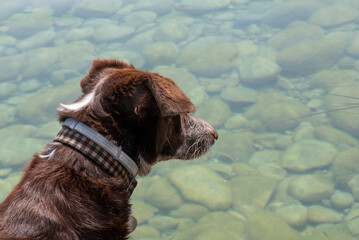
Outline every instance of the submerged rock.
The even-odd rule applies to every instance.
[[[28,162],[32,159],[33,154],[41,151],[47,142],[47,141],[34,138],[27,138],[16,136],[9,136],[2,139],[2,146],[0,150],[0,166],[5,167],[15,166],[18,165],[22,165]]]
[[[348,228],[352,234],[356,236],[359,235],[359,208],[354,208],[349,212],[345,218],[345,223]]]
[[[227,209],[231,205],[232,201],[232,196],[230,188],[228,183],[216,173],[206,168],[199,166],[189,166],[176,169],[172,173],[169,177],[171,182],[181,191],[183,197],[187,200],[203,204],[204,205],[211,209]]]
[[[192,72],[200,76],[211,77],[217,77],[222,74],[227,73],[237,65],[235,59],[237,55],[238,51],[236,45],[232,43],[227,42],[225,43],[214,44],[203,48],[202,45],[200,49],[191,47],[184,49],[178,59],[177,63],[180,65],[185,65]],[[213,61],[214,58],[217,61]]]
[[[297,228],[301,228],[305,226],[306,226],[307,222],[308,215],[308,211],[306,207],[301,205],[295,205],[291,206],[285,206],[278,209],[275,212],[284,219],[287,223],[293,227]]]
[[[152,206],[141,201],[133,201],[131,202],[132,206],[132,209],[133,215],[137,220],[138,224],[141,224],[146,222],[154,216],[159,210],[156,208]]]
[[[122,1],[120,0],[109,0],[103,1],[83,0],[79,0],[81,1],[77,1],[74,7],[73,11],[74,15],[84,18],[94,18],[109,17],[109,15],[113,14],[118,10],[119,10],[122,5]]]
[[[212,150],[217,155],[224,155],[229,161],[236,162],[247,162],[250,157],[253,153],[253,134],[249,132],[241,132],[222,130],[218,130],[219,139],[213,147]]]
[[[351,148],[347,150],[339,153],[336,158],[333,164],[332,169],[334,183],[335,183],[337,187],[341,189],[350,191],[349,182],[354,177],[358,174],[359,174],[359,149],[355,148]]]
[[[218,211],[216,212],[212,212],[203,217],[197,224],[192,224],[187,227],[181,232],[177,233],[173,239],[176,240],[193,240],[194,235],[197,240],[205,240],[209,239],[214,240],[233,239],[237,239],[239,240],[244,239],[244,223],[232,216],[227,213]]]
[[[179,50],[177,46],[172,42],[156,42],[145,46],[143,50],[143,54],[147,65],[152,66],[164,65],[168,65],[174,62],[179,52]]]
[[[182,205],[183,203],[182,199],[175,188],[174,188],[172,184],[169,183],[167,179],[157,177],[153,177],[155,178],[152,178],[149,184],[146,189],[145,195],[144,197],[147,203],[149,203],[153,206],[160,208],[167,209],[171,209],[176,208]]]
[[[41,7],[33,9],[27,13],[19,13],[14,15],[7,20],[6,24],[9,28],[8,34],[17,37],[22,38],[30,36],[37,32],[45,30],[49,28],[53,25],[53,20],[52,16],[53,12],[53,9],[46,7]]]
[[[309,207],[308,208],[308,221],[315,224],[328,223],[334,223],[341,222],[343,219],[343,215],[331,209],[318,205],[314,205]]]
[[[353,109],[348,109],[344,111],[336,111],[328,114],[332,123],[338,128],[342,130],[355,137],[359,137],[359,129],[358,118],[354,116],[356,116],[358,112],[356,107]],[[349,83],[347,84],[333,88],[330,94],[344,95],[349,97],[357,97],[359,90],[359,83],[357,82]],[[358,104],[358,101],[356,99],[350,100],[347,98],[341,98],[333,95],[329,95],[325,97],[324,102],[327,109],[336,109],[338,105],[347,106],[349,101],[354,104]]]
[[[354,201],[353,197],[350,193],[346,192],[336,191],[331,197],[331,202],[334,206],[335,208],[340,209],[350,208],[352,205]]]
[[[231,112],[229,106],[224,102],[218,99],[214,99],[212,98],[205,102],[200,105],[196,113],[199,117],[204,119],[214,127],[221,127],[230,115]]]
[[[338,151],[334,146],[329,143],[323,141],[311,140],[303,140],[295,143],[287,149],[282,158],[282,165],[283,167],[293,171],[302,172],[314,169],[326,167],[332,163]]]
[[[195,221],[199,220],[201,218],[209,212],[207,208],[201,205],[195,204],[184,204],[178,208],[171,211],[170,216],[172,216],[178,218],[190,218],[194,220]]]
[[[346,23],[355,20],[359,15],[359,11],[348,4],[335,4],[320,9],[316,12],[310,17],[309,22],[310,22],[317,25],[325,27],[332,27]]]
[[[301,76],[313,73],[321,69],[329,67],[336,63],[344,54],[352,38],[352,33],[344,32],[333,32],[323,38],[319,38],[315,40],[309,40],[298,42],[282,50],[278,55],[278,63],[282,70],[283,75],[291,77]]]
[[[255,105],[254,105],[247,110],[244,115],[245,115],[247,119],[260,121],[262,125],[260,127],[266,126],[273,131],[277,131],[281,132],[295,128],[300,122],[300,119],[296,119],[295,117],[304,115],[310,113],[309,108],[297,101],[291,98],[288,98],[278,94],[267,94],[261,96]],[[287,119],[293,119],[289,121],[283,121]]]
[[[275,178],[267,176],[257,175],[249,175],[245,176],[239,176],[235,177],[230,181],[231,185],[233,197],[233,209],[249,217],[254,211],[259,210],[263,210],[267,204],[271,197],[276,187],[277,181]]]
[[[284,239],[289,240],[301,240],[302,238],[299,233],[294,230],[280,217],[276,214],[268,211],[259,211],[248,217],[246,224],[245,229],[248,236],[250,240],[280,240]]]
[[[275,81],[280,71],[280,68],[274,61],[267,58],[261,57],[257,57],[253,58],[254,57],[244,60],[244,61],[239,67],[239,71],[241,80],[246,83],[251,84],[264,84]]]
[[[291,181],[288,188],[288,192],[292,195],[297,199],[305,203],[311,203],[318,202],[323,199],[328,198],[334,193],[334,188],[331,182],[329,182],[326,178],[313,175],[303,175],[298,177]]]
[[[187,0],[183,0],[177,5],[177,9],[188,12],[193,13],[202,13],[206,12],[220,9],[228,6],[231,2],[231,0],[209,0],[197,1]]]
[[[95,41],[98,42],[108,42],[120,39],[125,38],[131,35],[136,30],[132,27],[125,26],[111,25],[104,25],[96,29],[93,35]]]

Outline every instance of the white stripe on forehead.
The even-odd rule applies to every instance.
[[[60,106],[58,109],[58,111],[78,111],[91,104],[89,103],[93,102],[93,100],[95,96],[97,89],[104,83],[105,79],[106,78],[102,78],[96,85],[92,91],[84,96],[82,99],[76,102],[69,104],[60,104]]]

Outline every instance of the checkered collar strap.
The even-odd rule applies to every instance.
[[[96,132],[86,125],[73,119],[68,118],[63,124],[63,127],[57,135],[54,141],[60,142],[69,146],[77,150],[92,160],[113,177],[121,177],[127,181],[131,194],[137,183],[135,179],[138,171],[138,168],[135,162],[126,154],[122,151],[120,147],[115,146],[100,134]],[[114,151],[115,147],[117,151]]]

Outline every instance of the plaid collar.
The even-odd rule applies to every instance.
[[[138,168],[131,158],[121,150],[121,147],[116,147],[116,151],[110,151],[115,149],[112,147],[115,146],[106,139],[104,137],[87,126],[73,119],[66,119],[62,128],[55,138],[54,141],[60,142],[75,149],[97,164],[105,171],[113,177],[120,177],[124,179],[128,185],[127,190],[131,195],[138,182],[135,179],[137,174]]]

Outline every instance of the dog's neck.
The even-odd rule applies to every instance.
[[[121,146],[116,146],[99,133],[95,131],[86,125],[72,118],[68,118],[63,123],[63,128],[59,133],[55,139],[55,141],[60,142],[73,148],[85,155],[113,177],[123,177],[128,183],[129,189],[132,191],[136,183],[135,178],[138,172],[138,166],[124,151],[123,153]]]

